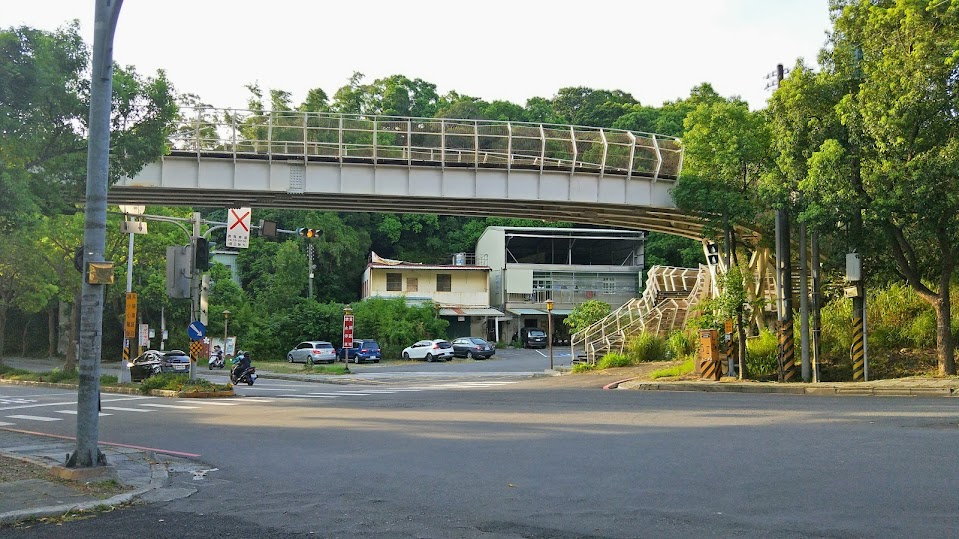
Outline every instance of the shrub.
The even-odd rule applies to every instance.
[[[775,333],[762,328],[758,336],[747,339],[746,371],[751,377],[756,376],[766,376],[778,372],[778,339]]]
[[[621,353],[611,352],[603,356],[597,364],[597,369],[603,369],[629,366],[635,363],[629,357]]]
[[[666,377],[677,377],[694,371],[695,366],[694,364],[695,358],[689,358],[682,363],[674,366],[654,371],[650,374],[651,378],[656,379]]]
[[[610,314],[611,310],[610,304],[602,301],[591,299],[577,305],[563,321],[564,324],[569,327],[569,333],[573,334],[582,330],[594,323],[604,318]]]
[[[162,390],[180,391],[186,382],[189,382],[189,374],[161,373],[152,376],[144,380],[140,384],[140,391],[144,394],[149,394],[150,391],[155,389]]]
[[[596,369],[597,367],[596,365],[589,363],[578,363],[572,366],[571,373],[579,373],[588,372]]]
[[[689,334],[683,331],[674,331],[668,335],[666,339],[667,359],[680,359],[690,355],[695,351],[693,341]]]
[[[667,347],[666,340],[662,337],[656,334],[650,333],[643,333],[627,341],[626,354],[634,363],[642,362],[661,361],[667,360]]]

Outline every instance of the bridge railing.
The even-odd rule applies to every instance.
[[[662,135],[592,127],[483,120],[401,117],[290,111],[263,111],[205,108],[182,108],[180,124],[171,141],[172,149],[180,152],[221,153],[239,157],[289,158],[346,160],[368,160],[374,163],[535,169],[622,175],[659,179],[676,179],[681,171],[683,154],[680,139]]]

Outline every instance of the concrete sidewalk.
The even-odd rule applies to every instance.
[[[172,472],[189,470],[202,467],[189,460],[140,448],[103,444],[98,445],[106,458],[108,469],[107,479],[112,477],[126,488],[124,492],[105,499],[94,496],[83,485],[83,480],[70,480],[58,479],[54,472],[77,447],[73,438],[48,435],[8,428],[0,427],[0,455],[49,469],[49,477],[42,476],[0,483],[0,525],[35,518],[57,516],[70,512],[120,505],[134,500],[153,501],[167,501],[192,495],[197,489],[171,487],[169,479]]]

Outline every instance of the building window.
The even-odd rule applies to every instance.
[[[406,280],[406,287],[407,285],[406,292],[418,292],[418,278],[412,277],[408,277]]]
[[[402,273],[386,273],[386,291],[402,291]]]
[[[603,293],[609,295],[616,294],[616,283],[614,277],[603,277],[602,280]]]
[[[451,292],[452,289],[451,284],[451,274],[437,274],[436,279],[436,290],[439,292]]]

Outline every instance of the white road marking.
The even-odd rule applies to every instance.
[[[280,397],[305,398],[336,398],[335,396],[327,395],[302,394],[301,394],[291,394],[287,395],[277,395]]]
[[[294,389],[298,386],[292,386],[290,387],[275,388],[253,387],[248,387],[248,389],[256,390],[261,391],[289,391],[290,389]]]
[[[123,411],[132,412],[147,413],[155,410],[136,408],[114,407],[102,406],[101,409],[111,410],[116,411]]]
[[[11,426],[16,424],[14,423],[4,422],[0,422],[0,426]]]
[[[312,395],[321,396],[368,396],[370,393],[358,392],[354,392],[344,391],[342,392],[327,392],[307,393],[306,396],[314,396]]]
[[[234,406],[240,403],[236,402],[221,402],[202,400],[195,401],[199,404],[209,405],[222,406]]]
[[[200,408],[196,406],[174,405],[166,404],[150,403],[145,403],[140,406],[160,408],[181,409],[195,409]]]
[[[28,420],[49,422],[52,421],[59,421],[63,418],[57,418],[40,416],[24,415],[11,415],[7,418]]]
[[[9,410],[18,409],[39,407],[50,406],[63,406],[76,405],[77,403],[75,399],[74,401],[47,403],[32,404],[13,406],[4,407],[0,407],[0,410]]]
[[[75,410],[57,410],[56,413],[59,413],[71,415],[76,415],[79,413]],[[113,414],[99,412],[99,417],[109,416]]]

